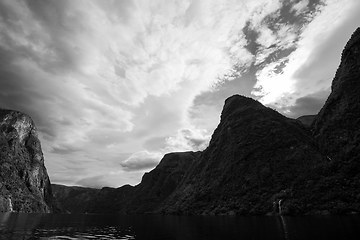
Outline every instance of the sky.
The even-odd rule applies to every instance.
[[[154,168],[167,152],[205,150],[213,132],[218,124],[225,99],[234,94],[249,96],[291,118],[318,113],[330,92],[331,83],[340,60],[342,50],[354,30],[360,26],[360,0],[141,0],[27,0],[0,0],[0,108],[14,109],[28,114],[34,120],[42,145],[47,170],[52,183],[99,188],[106,186],[117,187],[127,184],[135,185],[139,183],[143,174]]]

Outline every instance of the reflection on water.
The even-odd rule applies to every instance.
[[[261,217],[247,216],[249,217],[229,216],[164,216],[142,215],[92,215],[80,214],[76,215],[62,214],[31,214],[9,213],[0,213],[0,239],[123,239],[192,240],[204,239],[208,240],[223,239],[314,239],[324,239],[328,240],[337,239],[358,239],[360,232],[360,216],[303,216],[293,217],[283,216]]]
[[[135,235],[131,229],[133,227],[125,221],[119,224],[116,220],[119,219],[115,216],[93,215],[78,214],[80,215],[56,214],[42,214],[0,213],[1,224],[0,227],[0,239],[135,239]]]

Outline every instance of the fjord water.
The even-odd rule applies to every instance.
[[[281,216],[262,217],[258,216],[175,216],[147,215],[101,215],[81,214],[77,215],[63,214],[48,214],[0,213],[0,239],[125,239],[189,240],[238,239],[323,239],[329,240],[336,239],[359,239],[360,233],[360,216],[353,215],[349,216],[299,216],[295,217]]]

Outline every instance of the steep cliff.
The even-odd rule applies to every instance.
[[[44,160],[40,142],[36,130],[35,126],[31,118],[27,115],[16,111],[0,109],[0,211],[33,212],[51,212],[59,210],[56,202],[53,196],[49,178],[44,164]]]
[[[353,34],[343,50],[341,58],[341,62],[332,83],[332,91],[312,126],[315,138],[317,141],[322,152],[326,155],[330,162],[325,170],[324,168],[321,188],[315,188],[314,191],[320,191],[324,194],[319,195],[319,200],[324,202],[328,209],[335,208],[347,212],[351,209],[355,212],[359,212],[360,208],[360,108],[360,27]]]
[[[313,124],[314,135],[322,151],[334,161],[359,161],[360,143],[360,90],[360,27],[353,34],[351,38],[346,45],[342,53],[341,62],[332,83],[332,91],[325,104],[318,114],[317,120]]]

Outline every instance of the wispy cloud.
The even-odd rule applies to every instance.
[[[259,97],[262,102],[268,104],[277,104],[279,108],[295,104],[296,99],[318,92],[330,86],[331,81],[340,62],[340,55],[343,48],[350,35],[358,25],[359,19],[359,3],[355,1],[345,1],[329,0],[319,5],[315,11],[308,14],[307,23],[301,28],[297,37],[299,39],[294,43],[295,49],[288,56],[269,63],[262,69],[257,72],[257,81],[253,94]],[[304,11],[305,2],[299,3],[292,8],[298,11]]]

